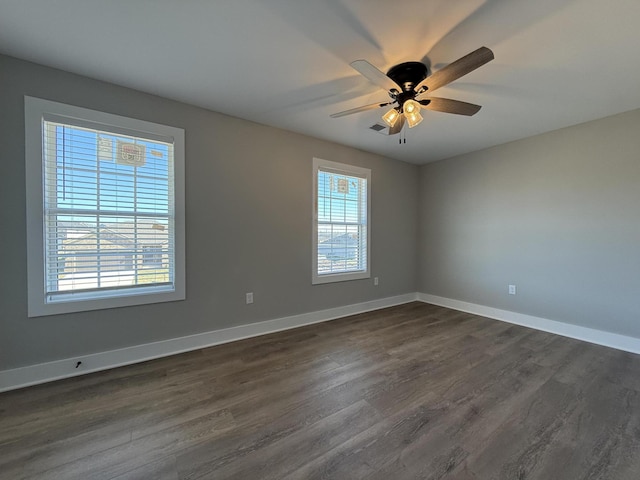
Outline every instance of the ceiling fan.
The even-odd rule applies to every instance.
[[[470,116],[478,112],[481,106],[461,101],[429,96],[431,92],[452,82],[494,59],[494,53],[487,47],[481,47],[430,75],[427,66],[421,62],[407,62],[391,67],[386,74],[365,60],[357,60],[349,64],[356,70],[374,84],[388,91],[391,101],[367,105],[351,109],[330,115],[332,119],[377,108],[393,105],[391,109],[384,114],[382,118],[389,127],[389,135],[398,134],[406,122],[411,129],[422,121],[421,108],[442,112]]]

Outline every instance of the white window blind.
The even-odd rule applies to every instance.
[[[29,316],[35,316],[184,299],[184,130],[38,99],[25,97],[27,168],[27,208],[29,287]]]
[[[174,218],[173,143],[131,134],[115,133],[107,128],[89,128],[84,121],[76,125],[48,119],[44,117],[44,200],[46,293],[48,302],[74,295],[155,286],[172,287],[174,278]]]
[[[315,170],[316,175],[315,196],[315,246],[314,283],[320,283],[369,277],[369,188],[370,174],[369,170],[316,159]]]

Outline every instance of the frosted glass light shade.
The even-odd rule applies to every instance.
[[[394,108],[392,108],[382,116],[382,117],[385,122],[389,127],[393,127],[398,119],[400,115],[398,111]]]
[[[422,122],[423,118],[419,112],[409,113],[405,113],[405,115],[409,128],[412,128]]]
[[[420,110],[420,104],[417,102],[413,100],[408,100],[404,103],[403,108],[403,110],[405,114],[418,114]]]

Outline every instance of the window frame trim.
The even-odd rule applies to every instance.
[[[25,144],[26,217],[27,243],[27,317],[35,317],[174,301],[186,299],[185,190],[185,133],[183,129],[33,97],[24,96]],[[48,302],[46,296],[44,218],[44,178],[43,145],[44,141],[43,122],[44,117],[51,114],[71,120],[93,122],[108,128],[126,129],[156,138],[160,136],[173,139],[174,148],[174,236],[174,287],[169,290],[166,285],[131,291],[91,298],[78,294],[76,298],[65,301]]]
[[[371,169],[356,166],[322,159],[314,157],[312,164],[313,166],[312,211],[312,285],[315,285],[372,278],[371,276]],[[340,174],[364,178],[367,184],[366,199],[366,234],[367,238],[366,257],[366,267],[365,271],[348,272],[329,274],[318,274],[318,174],[319,170]]]

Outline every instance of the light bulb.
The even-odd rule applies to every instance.
[[[392,108],[382,116],[382,119],[390,126],[388,127],[393,127],[398,119],[400,115],[398,111],[394,108]]]
[[[420,123],[423,119],[423,118],[419,112],[409,113],[405,113],[405,115],[409,128],[412,128]]]
[[[418,114],[420,110],[420,106],[417,101],[412,100],[408,100],[403,104],[403,109],[405,114]]]

